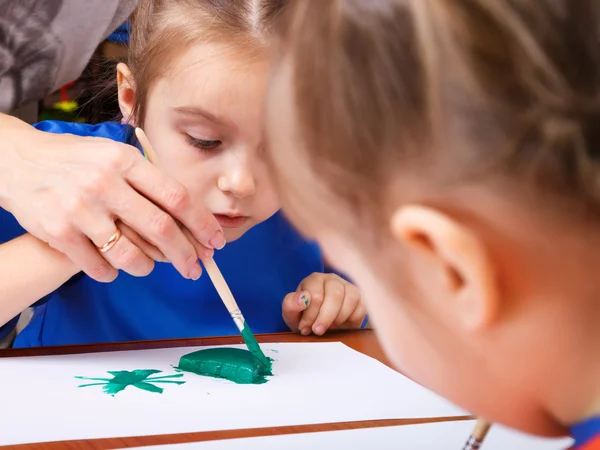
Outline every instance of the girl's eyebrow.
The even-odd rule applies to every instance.
[[[220,124],[225,123],[223,119],[201,108],[193,106],[182,106],[173,108],[174,111],[182,115],[193,117],[197,117],[199,116],[204,118],[215,123],[216,124]]]

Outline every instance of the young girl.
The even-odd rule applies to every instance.
[[[392,361],[407,375],[481,416],[536,434],[572,433],[578,448],[600,449],[600,285],[599,160],[600,142],[600,3],[595,0],[379,0],[300,1],[281,24],[280,57],[276,65],[268,98],[269,158],[279,181],[284,209],[307,234],[316,238],[332,262],[351,276],[363,290],[372,320]]]
[[[282,7],[283,1],[229,1],[216,3],[208,0],[143,0],[133,22],[130,63],[118,67],[119,104],[126,123],[144,128],[162,168],[186,187],[192,198],[203,202],[222,224],[228,244],[214,256],[253,331],[260,333],[291,330],[322,335],[330,327],[360,327],[365,317],[358,289],[335,274],[323,274],[323,261],[316,245],[304,241],[277,211],[280,206],[262,161],[263,135],[262,105],[270,61],[268,57],[271,25]],[[114,282],[102,285],[81,273],[63,256],[29,235],[4,211],[0,216],[0,256],[2,293],[0,303],[3,324],[39,298],[32,321],[16,339],[15,347],[236,334],[237,329],[206,275],[195,281],[181,278],[170,264],[159,263],[147,277],[138,278],[122,273]],[[48,122],[38,124],[39,131],[104,137],[136,145],[132,126],[110,122],[96,126]],[[128,237],[126,224],[116,223],[119,232],[103,254],[110,261]],[[14,319],[3,328],[5,335],[14,325]],[[90,188],[104,189],[90,180]],[[99,236],[97,246],[109,238]]]

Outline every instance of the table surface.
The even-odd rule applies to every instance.
[[[472,416],[415,419],[398,419],[363,421],[262,428],[229,430],[164,435],[109,438],[20,445],[11,448],[34,450],[44,449],[69,449],[73,450],[110,449],[163,444],[167,444],[235,438],[350,429],[460,420],[471,420]],[[190,339],[182,339],[70,346],[16,349],[0,349],[0,357],[21,357],[47,355],[70,354],[177,347],[242,344],[243,342],[239,336]],[[390,365],[372,329],[359,331],[334,332],[322,337],[305,337],[295,333],[280,333],[255,336],[260,343],[278,342],[341,342],[358,351],[377,359],[385,364]]]

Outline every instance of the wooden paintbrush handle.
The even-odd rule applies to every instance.
[[[492,424],[488,422],[480,419],[476,423],[472,436],[479,441],[482,442],[485,438]]]
[[[477,450],[481,449],[484,440],[491,426],[491,423],[481,419],[477,421],[473,431],[467,442],[463,448],[463,450]]]
[[[215,262],[213,258],[202,259],[205,269],[209,276],[218,293],[230,314],[236,312],[241,316],[240,312],[234,297],[225,280]],[[155,154],[152,146],[143,130],[139,127],[135,129],[135,133],[149,161],[159,168],[161,168],[160,162]],[[190,239],[192,234],[187,230],[183,230]]]
[[[234,297],[225,280],[213,258],[201,259],[206,271],[228,311],[231,313],[239,309]]]

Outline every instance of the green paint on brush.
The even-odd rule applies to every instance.
[[[129,386],[150,392],[157,393],[162,393],[163,389],[154,384],[167,383],[182,385],[186,381],[181,381],[171,380],[174,378],[182,378],[183,374],[166,375],[154,377],[150,375],[159,374],[161,370],[149,369],[144,370],[122,371],[107,371],[113,378],[96,378],[77,376],[74,378],[91,381],[98,381],[95,383],[84,384],[77,387],[102,386],[104,393],[113,396],[122,391]]]
[[[219,347],[210,349],[200,350],[185,355],[180,358],[178,368],[181,370],[194,373],[200,375],[226,379],[239,384],[262,384],[267,382],[266,376],[272,375],[271,370],[271,362],[270,360],[268,370],[264,365],[255,355],[244,349]]]
[[[271,359],[266,357],[262,351],[257,341],[246,322],[244,320],[244,327],[241,333],[243,339],[247,346],[249,351],[264,365],[267,371],[271,374],[272,363]]]

